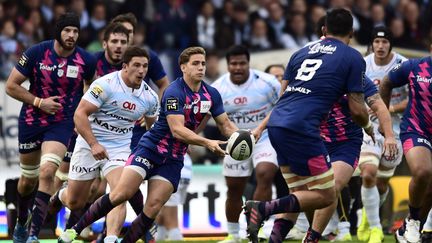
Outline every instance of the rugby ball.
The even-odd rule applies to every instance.
[[[255,143],[255,139],[254,137],[249,131],[245,130],[238,130],[232,134],[228,140],[226,151],[233,159],[241,161],[249,158],[252,154]]]

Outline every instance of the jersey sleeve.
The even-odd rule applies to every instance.
[[[37,57],[39,48],[39,45],[34,45],[36,46],[31,47],[24,52],[19,59],[15,66],[16,69],[22,74],[27,77],[29,77],[36,62]]]
[[[174,85],[170,85],[164,92],[162,99],[162,107],[161,107],[166,115],[175,114],[179,114],[184,115],[185,94],[184,93],[183,94],[181,89],[179,89]]]
[[[147,74],[145,78],[147,81],[147,79],[151,79],[154,83],[155,82],[161,79],[166,76],[166,73],[157,54],[153,51],[149,51],[150,58],[148,70]]]
[[[348,74],[346,82],[347,93],[364,93],[364,84],[366,76],[365,77],[366,64],[363,57],[356,51],[352,50],[351,55],[347,55],[350,61],[349,64],[348,70]]]
[[[271,89],[269,93],[269,102],[274,105],[276,104],[279,98],[279,94],[281,89],[281,85],[279,81],[275,78],[269,80],[270,88]]]
[[[392,83],[394,87],[399,87],[404,85],[408,83],[409,81],[408,77],[410,68],[411,68],[411,60],[408,60],[397,65],[388,73],[388,77],[389,79]]]
[[[376,86],[370,78],[366,77],[365,78],[365,82],[364,93],[365,99],[374,95],[378,93],[378,90]]]
[[[83,78],[86,80],[92,80],[94,76],[96,70],[96,66],[97,60],[93,54],[87,53],[84,67],[84,71]]]
[[[151,98],[149,101],[149,108],[147,112],[146,111],[145,116],[150,117],[154,117],[158,115],[159,113],[160,106],[159,105],[159,100],[157,95],[154,91],[150,89],[150,94]]]
[[[210,111],[212,115],[212,117],[216,117],[225,112],[223,105],[222,99],[220,93],[214,88],[209,89],[209,90],[211,93],[212,101],[212,105],[210,109]]]
[[[93,104],[98,107],[101,107],[103,103],[107,101],[110,96],[112,92],[110,86],[109,88],[109,83],[104,80],[100,79],[98,79],[92,83],[87,91],[82,98],[83,99]]]

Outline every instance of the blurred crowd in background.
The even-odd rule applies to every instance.
[[[432,39],[432,1],[424,0],[96,0],[92,1],[78,0],[0,0],[0,80],[5,79],[22,51],[40,41],[53,38],[54,24],[56,18],[66,11],[73,11],[79,14],[81,19],[81,32],[78,44],[92,52],[101,50],[101,32],[112,17],[120,13],[133,12],[139,21],[134,38],[134,44],[141,46],[147,46],[170,57],[175,57],[178,51],[192,45],[199,45],[209,50],[217,50],[217,54],[223,54],[224,50],[233,44],[244,44],[254,51],[262,51],[276,49],[296,49],[313,40],[319,38],[314,32],[318,19],[325,14],[327,9],[337,7],[344,7],[352,11],[355,17],[354,26],[355,33],[354,40],[358,45],[367,45],[370,39],[371,31],[374,26],[387,25],[394,34],[394,46],[423,50],[428,50],[428,46]]]

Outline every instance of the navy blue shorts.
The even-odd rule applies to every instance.
[[[74,124],[73,121],[62,121],[64,122],[57,123],[50,125],[41,127],[39,126],[30,126],[23,123],[19,123],[18,129],[18,133],[19,153],[23,154],[33,152],[41,149],[41,144],[46,141],[55,141],[59,142],[63,144],[67,147],[72,136],[74,128]]]
[[[145,171],[145,178],[143,172],[139,172],[144,178],[145,181],[155,176],[161,176],[167,180],[173,185],[174,189],[173,193],[177,191],[183,166],[183,161],[175,160],[167,160],[163,163],[158,163],[153,161],[149,159],[151,153],[145,148],[141,146],[137,146],[134,151],[129,157],[127,161],[125,166],[137,166]]]
[[[74,132],[69,142],[66,154],[65,155],[63,161],[69,163],[70,161],[75,147],[76,141],[78,134],[75,132]]]
[[[314,176],[322,174],[328,171],[331,167],[331,165],[327,150],[323,142],[319,136],[315,138],[306,136],[284,128],[278,127],[268,127],[268,132],[271,143],[274,149],[276,150],[278,162],[280,166],[289,166],[292,173],[301,176]]]
[[[338,161],[342,161],[348,164],[354,168],[355,170],[357,167],[361,149],[362,141],[360,138],[358,139],[350,139],[345,141],[331,142],[325,142],[325,145],[329,154],[331,163]]]
[[[418,146],[422,146],[428,148],[432,153],[432,144],[431,146],[432,140],[428,137],[420,134],[414,131],[412,132],[401,132],[400,137],[401,143],[402,141],[404,155],[405,154],[412,148]]]

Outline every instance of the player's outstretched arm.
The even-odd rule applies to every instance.
[[[93,156],[96,160],[109,159],[108,154],[106,150],[97,140],[92,131],[90,123],[88,117],[99,109],[97,106],[84,99],[82,99],[79,104],[74,114],[74,121],[77,131],[85,140],[89,144]]]
[[[354,122],[358,124],[359,126],[364,127],[368,126],[369,122],[369,117],[364,101],[364,94],[362,93],[348,93],[348,101],[350,112],[352,116]]]
[[[386,75],[380,83],[379,91],[382,99],[386,106],[389,107],[390,100],[391,96],[391,92],[393,87],[392,83],[387,75]]]
[[[219,145],[227,142],[216,140],[211,140],[198,135],[193,131],[184,126],[184,115],[176,114],[168,114],[167,117],[167,121],[171,132],[175,138],[180,140],[188,144],[197,145],[207,147],[211,151],[221,156],[225,156],[225,151],[220,148]]]

